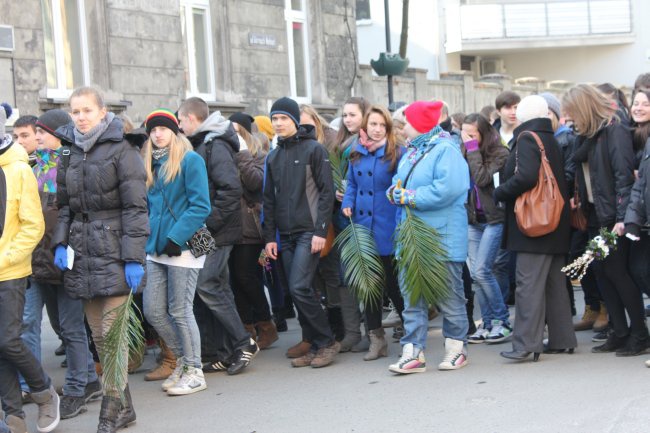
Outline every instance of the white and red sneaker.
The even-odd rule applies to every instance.
[[[410,343],[404,345],[402,355],[397,363],[392,364],[388,367],[391,372],[403,374],[426,372],[426,363],[424,355],[420,349],[416,348]]]
[[[455,370],[463,367],[468,364],[467,354],[465,353],[463,341],[447,338],[445,341],[445,356],[442,361],[438,366],[438,370]]]

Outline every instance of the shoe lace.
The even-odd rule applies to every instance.
[[[446,352],[444,358],[443,357],[443,362],[447,362],[452,363],[463,353],[461,352]]]

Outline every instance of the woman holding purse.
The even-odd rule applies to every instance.
[[[203,225],[210,212],[207,173],[203,159],[193,151],[190,143],[179,131],[178,121],[171,111],[160,109],[149,114],[144,124],[149,137],[142,150],[147,176],[147,193],[151,234],[146,244],[147,262],[147,284],[144,294],[144,315],[177,358],[175,370],[163,383],[162,388],[169,395],[186,395],[206,389],[207,385],[202,372],[199,331],[193,312],[193,304],[198,273],[205,263],[205,256],[195,257],[187,243]]]

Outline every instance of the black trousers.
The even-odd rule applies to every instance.
[[[21,418],[25,417],[22,407],[22,401],[21,390],[18,377],[18,372],[23,376],[32,393],[48,390],[51,382],[40,363],[26,346],[21,338],[22,320],[25,301],[25,293],[27,282],[26,278],[17,279],[0,282],[0,399],[2,403],[2,408],[6,415],[13,415]]]
[[[315,297],[312,285],[315,271],[319,260],[319,253],[311,254],[311,244],[314,233],[304,232],[295,235],[281,236],[282,263],[287,278],[289,290],[298,311],[304,339],[311,342],[316,349],[326,347],[334,341],[334,337],[328,322],[326,314],[322,308],[319,300]]]
[[[599,290],[594,270],[590,265],[581,281],[581,286],[583,290],[585,305],[596,311],[600,311],[600,304],[603,300]],[[590,239],[589,232],[585,231],[580,231],[574,230],[572,232],[569,263],[573,262],[577,258],[581,256],[585,251],[586,245]]]
[[[234,246],[231,252],[229,260],[231,279],[231,285],[234,295],[235,301],[239,315],[243,323],[248,325],[263,321],[267,321],[271,320],[271,314],[269,306],[264,290],[263,268],[259,265],[258,260],[261,251],[265,246],[262,244],[242,244]]]
[[[394,264],[394,256],[381,256],[385,275],[385,284],[384,288],[385,292],[390,299],[401,318],[404,307],[404,302],[399,287],[396,270]],[[374,330],[382,327],[381,323],[382,319],[382,302],[380,301],[377,303],[371,303],[365,306],[365,314],[368,327],[368,330]]]
[[[592,262],[601,293],[607,308],[612,326],[616,335],[621,339],[630,335],[637,339],[642,340],[648,338],[648,330],[646,324],[644,307],[641,292],[628,271],[628,259],[631,241],[623,236],[617,238],[617,249],[609,254],[605,260]],[[590,239],[598,234],[598,230],[594,228],[589,228]],[[630,318],[629,326],[627,320],[626,313]]]

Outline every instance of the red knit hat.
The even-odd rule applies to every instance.
[[[443,105],[442,101],[435,101],[431,102],[427,101],[416,101],[407,107],[404,112],[407,122],[413,126],[415,130],[421,133],[426,133],[432,130],[436,126],[438,125]]]

